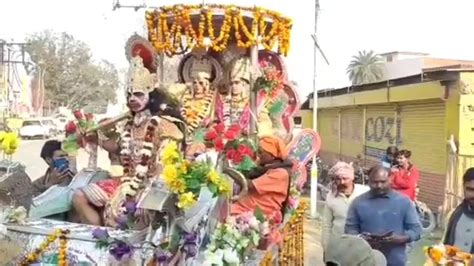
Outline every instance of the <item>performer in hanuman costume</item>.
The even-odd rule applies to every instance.
[[[73,199],[74,209],[82,223],[101,225],[115,226],[118,218],[122,213],[125,203],[138,201],[144,188],[159,176],[159,156],[161,149],[171,141],[177,142],[178,146],[183,141],[184,135],[179,125],[183,124],[180,114],[179,108],[168,105],[169,101],[165,92],[155,89],[155,74],[144,66],[142,57],[134,56],[131,60],[127,86],[128,107],[132,116],[127,120],[119,141],[115,140],[106,140],[100,141],[102,147],[114,155],[119,155],[120,160],[115,160],[115,164],[111,168],[111,179],[106,180],[91,184],[75,193]],[[140,227],[146,224],[143,220],[144,216],[142,212],[137,212],[135,222]]]

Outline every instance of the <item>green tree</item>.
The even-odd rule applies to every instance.
[[[368,52],[364,50],[365,51],[359,51],[357,55],[352,57],[352,59],[347,69],[347,73],[353,85],[357,85],[376,82],[381,80],[383,77],[383,64],[382,60],[379,55],[375,54],[372,50]]]
[[[46,98],[57,106],[66,106],[72,109],[89,107],[100,108],[104,108],[108,102],[116,103],[116,90],[119,85],[118,73],[114,65],[106,61],[102,61],[97,63],[92,60],[90,48],[84,42],[77,40],[71,35],[67,33],[57,33],[49,31],[42,31],[44,32],[35,33],[27,37],[26,42],[28,43],[26,50],[30,55],[32,60],[38,66],[37,70],[41,69],[45,72],[44,83]]]

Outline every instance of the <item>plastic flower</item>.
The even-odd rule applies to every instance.
[[[123,241],[119,240],[113,242],[108,252],[118,261],[119,261],[125,258],[129,258],[131,257],[133,253],[133,249],[130,245]]]
[[[218,188],[219,194],[226,195],[230,195],[231,190],[230,183],[222,179],[218,186]]]
[[[177,178],[178,174],[177,170],[175,166],[171,164],[168,164],[164,166],[163,170],[163,174],[165,181],[168,180],[172,180]]]
[[[109,234],[107,230],[108,229],[106,229],[97,228],[93,230],[92,233],[93,238],[99,240],[104,240],[108,238],[109,238]]]
[[[219,184],[220,180],[220,177],[218,173],[214,169],[210,171],[207,176],[209,181],[213,184]]]
[[[186,185],[184,181],[184,180],[176,178],[175,179],[165,180],[166,185],[167,185],[171,192],[176,193],[183,193],[186,189]]]
[[[177,206],[182,209],[184,209],[188,208],[192,206],[196,203],[195,195],[191,192],[187,192],[187,193],[180,194],[178,197],[178,201]]]
[[[178,148],[176,142],[172,141],[167,145],[165,147],[161,153],[161,158],[162,162],[164,165],[173,164],[179,157]]]
[[[236,264],[240,263],[240,260],[236,250],[229,248],[228,248],[224,250],[223,260],[227,263],[232,264]]]

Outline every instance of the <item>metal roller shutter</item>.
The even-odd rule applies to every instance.
[[[340,153],[339,152],[339,138],[338,140],[339,132],[339,109],[325,109],[318,112],[318,128],[320,136],[322,140],[322,145],[321,150],[324,152],[328,152],[336,154]]]
[[[357,156],[363,156],[364,152],[363,137],[364,128],[363,115],[363,108],[351,108],[349,109],[342,109],[341,112],[341,155],[343,155],[344,159],[353,161],[356,160]]]
[[[446,174],[446,145],[445,122],[445,107],[444,103],[429,103],[427,104],[420,104],[402,105],[400,110],[402,147],[411,151],[413,161],[421,171],[437,174]]]
[[[366,110],[365,127],[365,147],[364,147],[366,158],[369,159],[379,161],[384,155],[387,147],[397,145],[399,141],[398,135],[398,118],[396,112],[396,107],[393,105],[382,105],[378,106],[368,106]]]

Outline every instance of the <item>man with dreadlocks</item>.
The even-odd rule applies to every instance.
[[[122,213],[125,205],[131,205],[135,206],[145,187],[158,177],[160,169],[158,155],[163,147],[174,140],[179,145],[184,138],[179,108],[170,104],[170,99],[163,90],[155,89],[155,75],[144,64],[145,59],[141,56],[134,56],[130,61],[127,86],[127,99],[131,117],[127,120],[119,142],[115,140],[108,140],[102,141],[102,147],[117,158],[112,161],[111,174],[112,178],[88,186],[75,192],[73,199],[73,204],[81,222],[89,224],[99,225],[104,223],[110,226],[115,226],[118,218]],[[136,212],[137,223],[141,222],[142,215]],[[104,220],[101,214],[104,210],[104,216]]]

